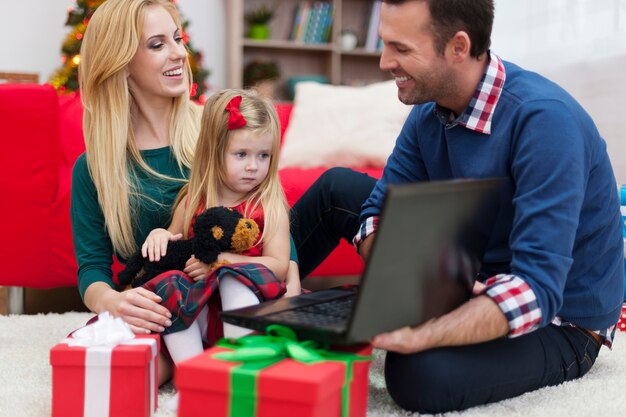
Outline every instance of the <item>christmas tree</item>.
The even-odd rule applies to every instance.
[[[62,65],[51,77],[49,81],[58,92],[65,93],[73,93],[79,89],[77,74],[80,61],[80,48],[82,39],[90,18],[94,12],[105,0],[74,0],[75,6],[68,9],[68,17],[65,25],[72,28],[61,47],[62,55],[61,59]],[[202,56],[200,52],[194,49],[185,30],[189,22],[184,20],[182,24],[182,33],[183,41],[187,47],[189,60],[193,76],[191,98],[203,103],[205,98],[204,94],[207,89],[206,79],[210,72],[202,67]],[[178,0],[172,0],[175,4]]]

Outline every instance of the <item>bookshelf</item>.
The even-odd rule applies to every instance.
[[[276,84],[275,99],[288,100],[287,80],[295,76],[324,76],[334,85],[359,85],[389,79],[389,75],[380,71],[379,66],[380,50],[365,49],[375,0],[324,0],[332,9],[332,25],[328,33],[328,41],[320,43],[304,42],[300,40],[293,40],[295,15],[305,2],[304,0],[226,0],[227,22],[227,50],[228,68],[227,83],[229,87],[239,88],[243,86],[242,72],[245,65],[253,60],[273,61],[278,64],[281,74]],[[263,5],[277,6],[273,18],[269,24],[271,32],[270,38],[265,41],[247,38],[248,26],[245,20],[245,14],[257,9]],[[357,47],[350,50],[341,50],[340,37],[344,31],[352,31],[357,37]],[[309,0],[312,9],[318,2]]]

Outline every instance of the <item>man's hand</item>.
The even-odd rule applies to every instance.
[[[434,319],[415,327],[406,327],[376,336],[372,341],[373,347],[405,354],[414,353],[428,349],[437,344],[433,341],[432,322]]]
[[[432,319],[415,327],[406,327],[376,336],[372,341],[372,345],[376,348],[402,353],[414,353],[438,347],[467,345],[484,342],[508,335],[509,327],[506,317],[495,302],[483,294],[470,300],[451,312],[440,317]]]
[[[373,244],[375,233],[372,233],[363,240],[360,244],[358,248],[358,251],[361,257],[362,257],[366,262],[368,258],[371,251],[371,248]]]
[[[485,284],[479,281],[475,281],[473,286],[472,293],[475,296],[482,294],[487,287]]]

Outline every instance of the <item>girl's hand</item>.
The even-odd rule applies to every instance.
[[[296,282],[288,282],[286,286],[286,291],[283,295],[282,297],[285,298],[293,297],[294,296],[298,296],[302,294],[302,291],[301,286],[299,282],[295,283]]]
[[[121,292],[111,289],[107,291],[102,295],[102,299],[100,311],[107,311],[115,317],[121,317],[130,327],[133,332],[139,334],[159,333],[171,325],[171,314],[168,309],[158,303],[162,302],[161,297],[141,287]]]
[[[147,237],[141,249],[143,257],[147,257],[152,262],[159,261],[161,257],[166,255],[167,251],[167,246],[169,241],[178,240],[182,238],[182,233],[174,234],[163,228],[159,228],[151,231]]]
[[[286,291],[283,297],[287,298],[289,297],[301,295],[302,291],[299,272],[299,267],[297,263],[290,260],[286,280]]]
[[[231,263],[235,263],[242,262],[242,259],[241,259],[243,255],[239,255],[228,252],[221,252],[218,256],[217,261],[220,262]]]
[[[210,266],[200,261],[193,256],[186,262],[184,270],[185,273],[191,277],[194,281],[198,281],[204,278],[210,270]]]

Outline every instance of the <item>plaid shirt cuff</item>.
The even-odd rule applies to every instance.
[[[358,232],[353,239],[352,243],[358,251],[360,245],[365,238],[370,235],[376,232],[378,225],[379,216],[373,216],[368,218],[363,222],[361,224],[360,228]]]
[[[485,282],[487,289],[483,292],[497,303],[499,307],[505,315],[508,321],[510,330],[509,337],[517,337],[530,332],[538,328],[541,321],[541,311],[538,305],[536,297],[533,291],[525,281],[519,277],[514,275],[501,274],[490,278]]]

